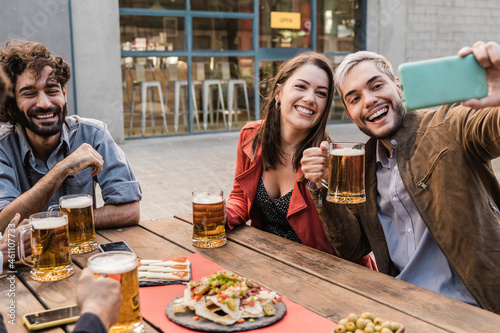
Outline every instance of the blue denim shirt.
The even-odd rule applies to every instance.
[[[385,147],[377,141],[377,162],[378,216],[384,231],[391,259],[400,272],[396,278],[403,280],[454,299],[479,306],[448,262],[446,258],[430,234],[402,181],[396,158],[397,150],[394,150],[391,157],[387,157]]]
[[[103,122],[97,120],[82,118],[75,116],[68,116],[66,119],[69,126],[63,125],[59,144],[49,157],[46,163],[35,158],[23,127],[19,124],[15,126],[1,126],[0,131],[0,210],[30,188],[23,162],[27,165],[34,185],[54,166],[77,149],[84,143],[90,144],[104,159],[103,170],[94,178],[100,187],[104,205],[124,203],[141,200],[142,196],[141,188],[133,173],[124,153],[114,141]],[[78,173],[67,177],[67,194],[93,194],[93,180],[91,168],[85,168]],[[63,194],[63,186],[61,185],[46,207],[57,204],[59,199]]]

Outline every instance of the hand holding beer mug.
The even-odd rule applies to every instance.
[[[326,199],[331,202],[343,204],[354,204],[361,203],[366,201],[364,176],[365,168],[365,144],[361,143],[355,143],[337,142],[335,143],[330,143],[329,152],[329,181],[321,180],[324,187],[328,188],[328,193]]]
[[[193,246],[203,248],[214,248],[222,246],[226,244],[227,240],[225,232],[225,220],[224,218],[225,208],[222,190],[206,190],[204,191],[196,191],[192,193],[193,213],[193,235],[192,242]]]
[[[68,224],[69,230],[70,250],[71,254],[81,254],[91,252],[97,249],[94,220],[93,211],[93,206],[92,196],[85,194],[73,194],[60,197],[58,207],[57,205],[49,207],[49,211],[60,208],[61,211],[68,214],[69,223]]]
[[[68,221],[66,213],[53,211],[33,214],[29,218],[29,225],[24,226],[19,229],[18,242],[20,249],[20,258],[22,262],[32,268],[30,274],[32,279],[40,282],[57,281],[69,277],[74,273],[69,250]],[[26,257],[26,252],[23,241],[25,233],[30,232],[33,261],[29,261]]]
[[[135,253],[122,251],[112,251],[94,255],[87,260],[87,267],[93,272],[96,277],[103,276],[109,277],[120,282],[121,286],[121,293],[123,298],[120,307],[118,319],[109,329],[108,333],[137,332],[143,332],[144,328],[140,311],[139,300],[138,260]]]

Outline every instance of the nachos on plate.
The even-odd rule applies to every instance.
[[[190,281],[187,286],[182,297],[177,298],[173,307],[174,312],[183,312],[189,309],[195,312],[196,315],[223,325],[231,325],[242,319],[249,318],[257,318],[274,315],[276,312],[273,302],[277,297],[276,293],[267,291],[257,284],[246,278],[239,276],[232,272],[226,270],[212,274],[211,276],[202,278],[200,282]]]

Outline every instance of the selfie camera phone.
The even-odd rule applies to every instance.
[[[79,317],[79,311],[76,305],[68,307],[65,307],[30,313],[23,316],[23,320],[26,326],[30,330],[37,330],[73,323],[77,321]]]
[[[402,95],[403,103],[406,109],[411,110],[428,107],[437,106],[474,99],[480,99],[486,97],[488,93],[488,89],[485,69],[478,63],[473,54],[470,54],[464,57],[454,56],[441,58],[415,62],[406,63],[399,66],[398,70],[402,91]]]
[[[98,245],[99,248],[101,252],[118,251],[124,251],[133,252],[131,248],[123,241],[118,241],[114,242],[104,243]]]

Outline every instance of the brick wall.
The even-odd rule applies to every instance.
[[[496,0],[416,0],[407,2],[406,15],[407,19],[406,30],[405,57],[407,61],[412,61],[445,56],[455,54],[462,46],[470,45],[479,40],[500,42],[500,1]]]

